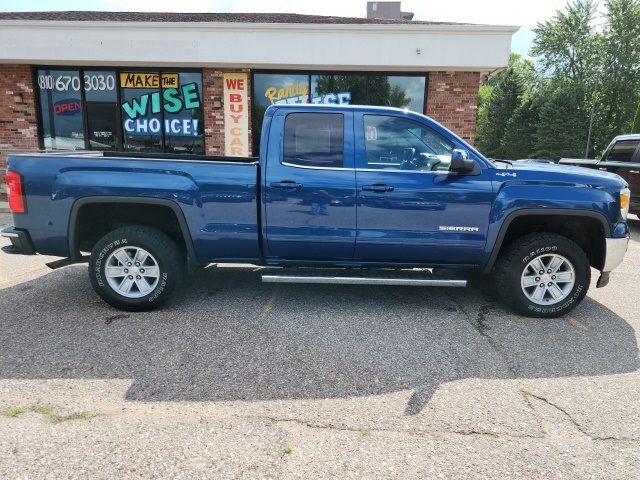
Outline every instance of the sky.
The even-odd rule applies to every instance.
[[[366,0],[310,0],[295,2],[288,0],[129,0],[0,0],[0,11],[80,10],[131,11],[211,12],[249,12],[290,13],[364,17],[366,13]],[[531,47],[533,36],[531,30],[537,23],[552,17],[556,10],[564,7],[567,0],[402,0],[402,10],[415,12],[414,20],[440,21],[521,26],[520,31],[513,36],[512,51],[526,55]]]

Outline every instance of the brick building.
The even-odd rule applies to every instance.
[[[284,14],[213,14],[88,12],[0,13],[0,169],[8,152],[39,149],[54,150],[76,149],[161,152],[182,154],[251,155],[257,152],[262,115],[268,104],[299,102],[389,105],[420,111],[444,124],[473,144],[475,135],[477,95],[481,77],[506,66],[512,35],[518,27]]]

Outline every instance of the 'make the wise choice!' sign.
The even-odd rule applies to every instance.
[[[247,73],[223,73],[224,89],[224,96],[223,100],[224,106],[225,142],[225,155],[230,156],[249,156],[248,133]]]

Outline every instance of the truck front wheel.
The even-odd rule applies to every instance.
[[[504,302],[518,312],[531,317],[544,318],[554,318],[566,314],[578,305],[584,298],[590,285],[590,264],[586,253],[575,242],[561,235],[550,233],[532,233],[519,238],[509,245],[501,255],[496,266],[496,283],[497,289]]]
[[[93,288],[104,301],[121,310],[134,311],[150,310],[158,307],[166,301],[177,284],[182,268],[182,257],[174,242],[160,230],[143,226],[129,226],[113,230],[98,241],[93,248],[89,262],[89,275]]]

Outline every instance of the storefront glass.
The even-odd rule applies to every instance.
[[[171,104],[164,109],[165,134],[165,147],[167,153],[204,153],[203,136],[203,110],[201,102],[202,88],[202,74],[193,72],[179,72],[178,77],[179,83]],[[166,87],[163,92],[165,98],[168,94]],[[180,104],[176,103],[176,99],[182,100]]]
[[[120,72],[121,98],[124,150],[135,152],[163,152],[162,135],[162,116],[159,108],[160,98],[159,72],[145,72],[130,71],[126,72]],[[153,85],[153,88],[144,88],[149,85]]]
[[[39,69],[37,73],[37,82],[40,99],[40,118],[43,136],[43,146],[47,149],[72,149],[121,150],[139,152],[204,153],[203,131],[202,76],[199,71],[167,71],[139,69],[118,70],[114,69],[57,70]]]
[[[40,95],[40,104],[41,122],[44,147],[48,149],[81,149],[85,147],[83,114],[82,106],[81,79],[79,70],[60,70],[38,69],[36,80]]]
[[[87,124],[87,133],[90,150],[113,150],[117,148],[119,132],[117,116],[118,110],[116,85],[117,87],[116,74],[114,70],[85,70],[83,78]]]
[[[343,72],[337,73],[319,72],[308,74],[302,74],[295,72],[279,72],[275,73],[257,73],[253,75],[253,96],[254,108],[253,125],[255,134],[253,136],[255,153],[259,148],[259,140],[264,112],[269,105],[274,104],[307,103],[391,106],[401,108],[408,108],[414,111],[423,112],[425,103],[425,89],[426,75],[380,75],[372,73],[359,73]]]

